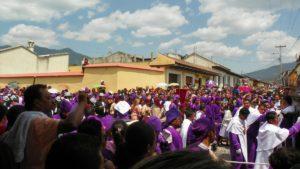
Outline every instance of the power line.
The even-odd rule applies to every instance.
[[[279,46],[275,46],[275,48],[279,48],[279,55],[280,69],[280,75],[281,77],[283,71],[282,68],[283,70],[282,65],[282,48],[285,48],[287,46],[285,45],[277,45]]]

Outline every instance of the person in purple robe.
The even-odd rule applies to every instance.
[[[227,128],[227,130],[229,133],[230,146],[230,150],[231,160],[233,161],[246,162],[248,158],[247,147],[247,140],[246,125],[245,121],[250,113],[249,109],[244,107],[239,111],[239,116],[237,116],[233,117]],[[243,169],[247,168],[247,166],[242,164],[234,164],[233,167],[235,169]]]
[[[214,100],[214,102],[211,106],[213,113],[212,119],[215,125],[215,130],[217,134],[217,135],[216,139],[219,140],[219,132],[221,127],[222,121],[221,105],[220,103],[222,99],[221,97],[217,96],[216,96]]]
[[[161,154],[162,152],[166,151],[163,146],[166,142],[167,141],[163,138],[162,129],[162,125],[161,121],[158,117],[154,116],[150,116],[146,121],[146,123],[150,125],[154,130],[156,133],[156,148],[155,150],[157,154]]]
[[[181,125],[181,118],[178,109],[173,107],[167,112],[166,113],[166,123],[168,127],[163,130],[163,134],[166,141],[168,142],[170,151],[174,151],[183,149],[182,138],[180,134],[176,129],[178,129]]]
[[[248,155],[248,161],[254,163],[255,161],[256,156],[257,142],[257,138],[256,140],[258,133],[259,127],[260,127],[262,123],[266,121],[265,115],[266,109],[265,105],[263,103],[259,105],[258,108],[259,113],[262,114],[257,120],[248,127],[247,132],[247,137]],[[254,165],[248,165],[248,169],[250,169],[254,168]]]
[[[67,100],[65,99],[61,101],[60,106],[60,111],[59,113],[52,116],[53,119],[66,119],[66,118],[70,112],[72,108],[72,104]]]
[[[238,110],[243,104],[241,99],[238,98],[236,101],[234,108],[232,112],[232,115],[233,117]]]
[[[215,137],[215,131],[213,123],[208,119],[206,118],[202,118],[197,120],[191,125],[191,128],[192,132],[195,137],[194,142],[190,145],[188,146],[189,150],[193,152],[197,152],[201,151],[202,152],[206,152],[211,155],[212,158],[216,158],[215,154],[211,151],[210,146],[214,141]]]

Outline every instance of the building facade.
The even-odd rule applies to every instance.
[[[67,53],[63,53],[44,55],[38,55],[33,51],[33,47],[30,47],[19,46],[15,47],[7,48],[0,50],[0,74],[14,74],[39,73],[62,72],[67,72],[68,70],[69,60],[69,56]]]
[[[243,76],[240,75],[231,71],[230,69],[224,66],[214,62],[196,53],[192,53],[192,54],[184,56],[183,59],[183,60],[197,65],[202,66],[213,69],[214,71],[218,73],[218,75],[216,76],[212,76],[212,80],[214,80],[219,87],[228,86],[233,87]]]

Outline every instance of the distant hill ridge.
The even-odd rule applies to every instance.
[[[37,53],[39,55],[51,54],[58,53],[68,53],[69,55],[69,65],[81,65],[81,62],[84,57],[86,57],[90,58],[86,55],[84,55],[80,53],[76,52],[73,50],[69,48],[57,49],[51,49],[43,47],[37,46],[35,46],[34,49],[35,53]],[[0,50],[1,49],[7,48],[12,46],[6,45],[2,46],[0,46]]]
[[[256,79],[267,81],[275,81],[279,79],[280,73],[280,65],[276,65],[265,69],[263,69],[256,71],[248,73],[245,75],[252,77]],[[294,62],[290,63],[286,63],[282,64],[283,70],[283,71],[292,70],[296,65],[296,63]]]

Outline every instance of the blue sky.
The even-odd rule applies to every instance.
[[[299,11],[300,5],[300,0],[167,0],[37,0],[32,0],[26,3],[22,0],[1,1],[0,12],[0,45],[10,45],[25,44],[29,40],[35,41],[37,45],[57,49],[67,47],[92,57],[100,57],[105,55],[110,51],[122,51],[138,55],[149,57],[151,52],[176,52],[180,54],[189,54],[195,50],[200,54],[217,62],[229,67],[237,73],[252,71],[278,64],[278,54],[278,50],[273,46],[280,45],[287,45],[283,50],[283,62],[290,62],[295,60],[295,55],[300,52],[300,45],[298,41],[300,21]]]

